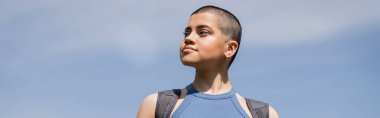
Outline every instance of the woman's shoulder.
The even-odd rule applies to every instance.
[[[142,102],[139,109],[137,116],[139,118],[146,118],[150,117],[153,118],[155,114],[157,100],[158,94],[158,92],[154,92],[156,93],[152,93],[146,96]]]

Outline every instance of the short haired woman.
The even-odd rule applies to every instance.
[[[238,19],[231,13],[224,9],[213,6],[204,6],[192,13],[184,32],[184,39],[180,46],[179,52],[181,61],[184,65],[194,67],[196,71],[193,82],[180,90],[175,102],[169,109],[167,113],[163,116],[156,106],[160,100],[157,100],[160,93],[153,93],[145,98],[140,107],[137,117],[142,118],[159,118],[163,117],[180,118],[265,118],[278,118],[278,115],[275,109],[268,105],[263,111],[253,113],[248,101],[234,90],[228,76],[228,70],[238,51],[242,30]]]

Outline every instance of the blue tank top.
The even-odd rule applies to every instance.
[[[197,91],[191,83],[190,85],[186,86],[187,92],[187,94],[183,101],[174,113],[173,112],[172,118],[249,118],[248,114],[244,111],[242,107],[239,103],[236,96],[236,91],[232,88],[229,92],[215,95],[207,94]]]

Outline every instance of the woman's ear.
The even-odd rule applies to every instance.
[[[237,50],[239,45],[237,41],[233,40],[230,40],[226,42],[226,49],[224,55],[226,59],[232,58],[234,54],[235,54]]]

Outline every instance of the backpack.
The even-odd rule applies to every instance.
[[[181,89],[172,89],[170,90],[159,91],[158,93],[158,95],[155,113],[155,118],[169,118],[170,115],[181,93]],[[269,118],[269,106],[267,103],[251,99],[247,98],[245,98],[247,105],[251,114],[253,118]]]

